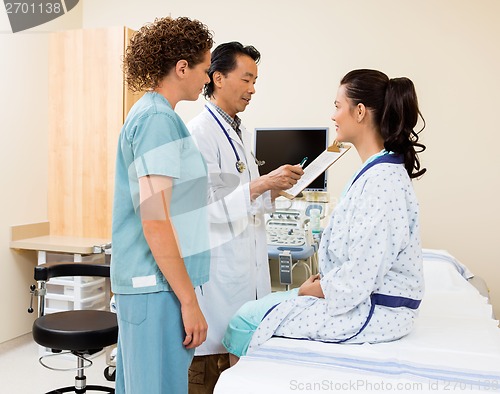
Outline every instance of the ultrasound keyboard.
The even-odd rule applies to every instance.
[[[266,223],[267,235],[267,244],[270,246],[292,246],[299,247],[306,244],[306,233],[303,227],[303,218],[299,211],[286,210],[288,211],[276,211],[275,213],[271,214],[269,219]]]

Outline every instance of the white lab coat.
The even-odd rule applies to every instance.
[[[243,144],[231,126],[211,107],[212,112],[216,115],[229,134],[241,160],[245,163],[246,170],[240,174],[235,167],[236,159],[235,154],[224,132],[206,108],[187,125],[207,163],[209,178],[209,203],[211,250],[211,261],[209,281],[196,291],[200,307],[209,325],[207,339],[196,351],[195,355],[202,355],[227,353],[221,342],[229,321],[234,314],[245,302],[263,297],[271,292],[264,213],[273,211],[269,190],[251,203],[250,197],[249,182],[259,177],[258,168],[251,150],[251,135],[241,126]]]

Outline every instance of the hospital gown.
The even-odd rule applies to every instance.
[[[403,165],[382,163],[367,170],[351,187],[333,212],[328,225],[323,232],[318,253],[322,288],[325,298],[318,298],[310,296],[297,296],[291,291],[289,298],[279,304],[267,314],[252,337],[248,351],[252,351],[273,335],[278,336],[332,342],[354,343],[391,341],[402,337],[411,331],[418,310],[402,307],[389,307],[376,305],[371,319],[363,330],[359,332],[367,320],[371,305],[370,294],[376,293],[421,300],[424,289],[422,259],[418,219],[418,203],[411,182]]]

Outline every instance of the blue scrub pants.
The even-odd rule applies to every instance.
[[[115,294],[119,331],[119,335],[116,362],[116,394],[188,394],[188,370],[194,355],[194,349],[186,349],[182,343],[185,337],[184,327],[182,321],[179,301],[173,292],[160,292],[156,293],[131,295]]]

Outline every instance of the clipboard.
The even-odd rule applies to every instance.
[[[304,168],[304,173],[298,182],[291,188],[280,192],[279,194],[289,199],[293,199],[301,192],[321,174],[325,171],[342,156],[352,147],[348,144],[338,143],[336,141],[323,152],[312,162],[308,166]]]

